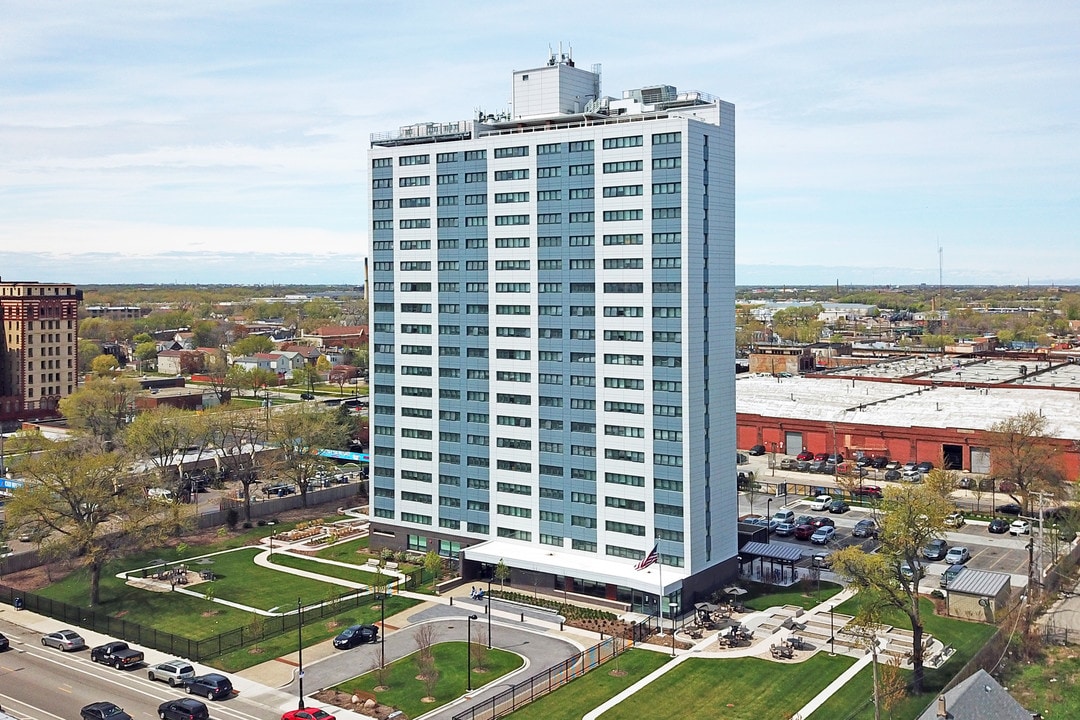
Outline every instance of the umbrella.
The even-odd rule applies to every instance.
[[[738,587],[730,587],[725,589],[725,593],[735,596],[740,596],[748,592],[746,589]]]
[[[695,604],[695,609],[700,611],[711,612],[718,610],[719,606],[711,603],[705,602],[700,602]]]

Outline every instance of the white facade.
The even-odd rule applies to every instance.
[[[587,580],[590,593],[607,584],[609,596],[658,591],[658,574],[673,600],[687,583],[695,595],[718,576],[736,555],[734,453],[734,107],[717,100],[632,114],[550,117],[548,101],[569,97],[596,75],[561,65],[540,70],[571,74],[572,89],[548,88],[513,116],[549,115],[543,123],[478,126],[467,138],[377,140],[372,147],[371,345],[373,530],[378,542],[449,554],[471,545],[464,558],[488,564],[495,554],[513,568],[553,577],[562,589]],[[636,573],[632,568],[657,543],[663,571]]]

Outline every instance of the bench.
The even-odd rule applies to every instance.
[[[385,564],[385,568],[389,570],[397,570],[399,566],[397,562],[386,562]]]

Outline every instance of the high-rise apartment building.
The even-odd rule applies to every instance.
[[[580,69],[564,54],[538,68],[514,72],[511,112],[464,122],[420,124],[371,138],[371,410],[373,543],[460,558],[465,578],[486,578],[500,560],[528,587],[602,596],[655,613],[662,579],[666,602],[692,603],[735,573],[736,515],[734,392],[734,107],[701,92],[682,93],[667,85],[627,91],[618,99],[601,96],[599,72]],[[657,545],[661,566],[633,569]]]
[[[30,282],[0,282],[0,320],[3,326],[0,351],[0,420],[30,419],[56,416],[59,400],[73,393],[78,387],[78,308],[83,293],[73,285]]]

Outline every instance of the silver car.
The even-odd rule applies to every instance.
[[[171,686],[181,686],[196,675],[195,669],[189,662],[178,659],[174,659],[153,666],[148,669],[148,678],[152,681],[156,680],[166,682]]]
[[[85,641],[79,634],[70,629],[66,629],[44,635],[41,639],[42,645],[55,648],[65,652],[77,650],[86,647]]]

